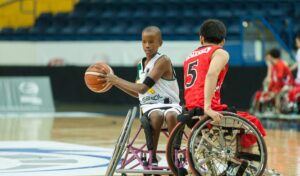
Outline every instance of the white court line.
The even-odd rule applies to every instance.
[[[0,175],[3,176],[104,176],[114,148],[105,148],[72,144],[59,142],[41,141],[11,141],[9,142],[0,142]],[[163,155],[158,158],[162,158],[159,162],[164,166],[168,165]],[[113,174],[115,176],[121,174]]]
[[[39,141],[13,141],[11,142],[0,142],[0,175],[3,176],[64,176],[84,176],[91,175],[96,176],[104,175],[112,153],[112,148],[103,148],[57,142]]]

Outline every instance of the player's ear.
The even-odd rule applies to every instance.
[[[204,43],[204,37],[200,35],[200,42],[202,46]]]
[[[164,41],[160,40],[160,46],[162,46],[163,42]]]
[[[223,39],[220,44],[222,46],[226,45],[225,44],[225,39]]]

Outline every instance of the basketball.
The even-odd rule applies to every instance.
[[[112,86],[111,84],[107,83],[104,77],[102,76],[108,73],[114,74],[113,73],[113,71],[110,66],[104,63],[95,63],[97,64],[93,64],[87,68],[87,69],[84,76],[85,83],[90,90],[97,93],[102,93],[108,91]]]

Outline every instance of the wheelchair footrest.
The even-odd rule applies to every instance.
[[[177,175],[180,176],[184,176],[188,175],[188,171],[184,168],[178,168],[178,172]]]
[[[116,173],[135,173],[150,174],[155,174],[168,175],[172,175],[173,173],[169,170],[146,170],[138,169],[140,170],[136,169],[118,169],[117,168]]]

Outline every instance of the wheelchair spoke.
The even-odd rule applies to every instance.
[[[226,143],[224,137],[224,132],[220,127],[219,130],[219,141],[221,148],[222,148],[226,147]]]
[[[263,172],[266,164],[266,151],[264,142],[256,128],[248,121],[234,114],[224,112],[224,117],[218,123],[208,120],[202,124],[200,123],[192,134],[192,145],[188,144],[191,148],[192,160],[194,162],[196,171],[201,175],[209,176],[208,175],[224,176],[229,173],[236,174],[240,174],[252,176],[259,175]],[[251,139],[256,139],[258,145],[251,145],[251,148],[243,148],[244,141],[249,135]]]
[[[225,171],[227,166],[226,161],[219,159],[221,158],[216,157],[214,161],[213,160],[214,166],[214,168],[216,175],[220,175],[221,174]]]
[[[210,137],[205,134],[204,133],[202,130],[202,139],[203,139],[213,147],[218,150],[220,150],[220,147],[218,146],[213,142],[216,142],[211,140],[208,138]]]

